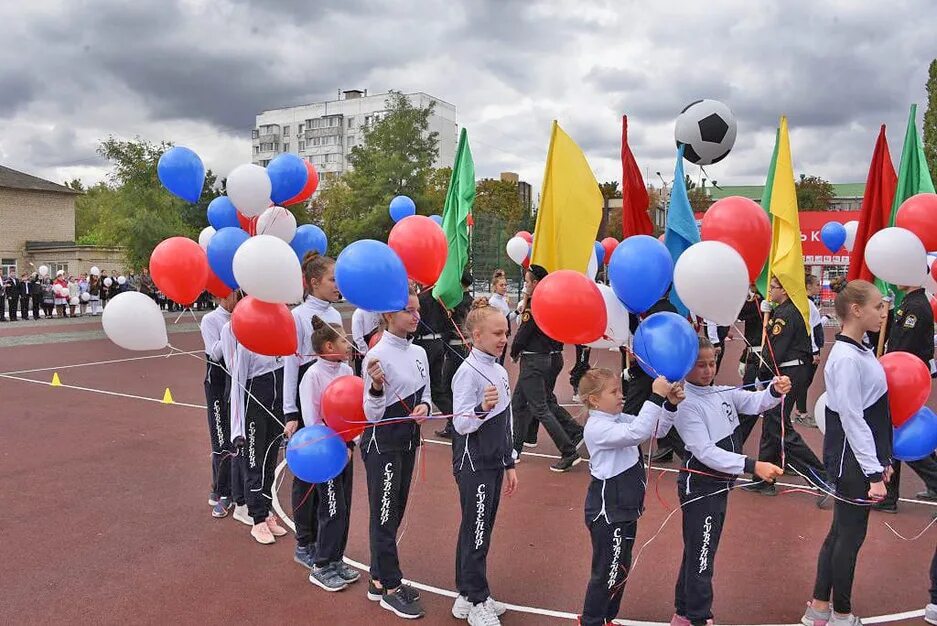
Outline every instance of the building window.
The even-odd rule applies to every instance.
[[[285,152],[289,152],[290,148],[290,143],[288,142],[284,142],[283,147],[283,151]]]
[[[354,119],[353,115],[352,117],[349,117],[347,121],[347,126],[350,130],[353,127]]]
[[[290,126],[286,124],[283,128],[283,136],[285,137],[289,137],[290,135]]]
[[[303,134],[305,126],[303,123],[299,123],[301,124],[298,124],[298,133],[299,135]]]
[[[2,271],[2,276],[5,277],[9,275],[11,271],[16,275],[17,269],[17,262],[15,258],[3,258],[0,262],[0,271]]]
[[[303,151],[305,150],[305,141],[301,140],[298,140],[298,151],[302,152]]]
[[[259,133],[258,129],[254,129],[253,131],[252,129],[252,139],[257,139],[259,135]]]
[[[347,139],[347,146],[348,148],[352,148],[355,144],[355,138],[352,136],[348,136]]]
[[[253,146],[253,154],[255,155],[259,154],[259,146]]]

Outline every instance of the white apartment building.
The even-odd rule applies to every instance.
[[[252,133],[252,163],[264,166],[279,153],[293,152],[310,161],[321,174],[342,174],[349,166],[347,158],[353,147],[363,141],[363,130],[386,114],[385,107],[386,93],[369,95],[366,90],[347,90],[338,92],[338,99],[292,107],[268,110],[257,115],[255,128]],[[454,105],[424,93],[418,92],[405,94],[414,107],[425,107],[435,101],[435,108],[429,119],[429,132],[438,132],[438,155],[434,167],[452,167],[457,146],[456,110]]]

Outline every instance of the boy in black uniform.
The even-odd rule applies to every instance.
[[[907,352],[919,357],[927,366],[933,378],[935,372],[934,361],[934,319],[932,310],[925,291],[922,287],[900,287],[906,294],[905,298],[895,310],[894,322],[887,337],[887,353],[900,351]],[[917,498],[930,501],[937,500],[937,456],[933,454],[917,461],[908,462],[909,466],[921,477],[925,484],[926,490],[917,494]],[[887,495],[883,500],[873,506],[874,509],[890,513],[896,513],[899,494],[901,463],[895,460],[893,464],[894,472],[890,482],[886,483]]]
[[[744,323],[744,335],[746,346],[741,355],[739,366],[739,373],[742,379],[743,388],[751,391],[756,390],[751,387],[759,378],[759,373],[761,366],[763,326],[761,306],[762,299],[755,285],[751,285],[749,295],[739,314],[739,320]],[[739,415],[740,422],[739,431],[742,443],[746,442],[759,416],[741,415]]]
[[[444,401],[445,407],[439,407],[442,413],[449,416],[443,429],[435,432],[437,436],[448,439],[452,438],[454,432],[453,427],[452,408],[453,404],[452,395],[452,381],[457,371],[468,355],[469,349],[461,332],[472,305],[473,299],[470,292],[473,282],[472,274],[465,269],[461,278],[461,282],[463,289],[463,298],[450,313],[446,312],[448,319],[444,320],[445,325],[441,331],[444,344],[445,358],[442,370],[442,384],[444,388],[445,397]]]
[[[452,414],[452,407],[451,390],[446,388],[443,381],[443,371],[446,353],[443,337],[444,332],[449,324],[447,312],[441,303],[432,296],[432,287],[427,287],[418,296],[421,318],[413,343],[423,348],[426,352],[430,373],[432,401],[440,412],[444,414]]]

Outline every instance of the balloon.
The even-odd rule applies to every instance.
[[[122,275],[117,277],[117,281],[118,285],[122,285],[126,284],[127,278]]]
[[[348,302],[359,308],[374,312],[392,312],[404,310],[407,305],[409,289],[406,268],[396,253],[388,245],[374,240],[366,239],[353,242],[339,254],[335,266],[335,279],[339,290]]]
[[[172,237],[159,243],[150,255],[149,268],[154,283],[170,300],[185,305],[191,304],[196,301],[204,289],[209,269],[206,253],[196,242],[184,237]]]
[[[315,424],[300,429],[288,441],[285,456],[287,464],[296,477],[309,483],[324,483],[340,475],[349,460],[348,450],[344,441],[334,430],[323,424]]]
[[[937,298],[933,295],[929,295],[929,302],[935,319],[937,319]]]
[[[304,161],[307,172],[307,176],[306,183],[302,190],[295,196],[282,203],[285,207],[308,200],[315,192],[318,187],[319,181],[319,176],[317,171],[310,161]]]
[[[247,217],[238,212],[236,214],[238,222],[238,227],[245,231],[250,236],[256,235],[257,230],[257,222],[260,216]]]
[[[934,262],[937,257],[934,253],[929,252],[927,255],[927,261],[929,269],[929,274],[925,276],[925,279],[923,285],[928,293],[932,294],[937,293],[937,276]]]
[[[519,231],[514,237],[519,237],[525,240],[529,244],[533,244],[533,238],[532,234],[527,231]]]
[[[198,238],[198,242],[200,246],[205,250],[207,249],[208,243],[213,235],[217,232],[215,228],[211,226],[206,226],[200,233]]]
[[[272,188],[271,181],[265,168],[252,164],[244,164],[235,168],[229,175],[226,181],[226,189],[229,198],[237,210],[246,217],[253,217],[258,216],[269,207]]]
[[[43,277],[48,276],[49,272],[49,270],[48,266],[44,265],[40,265],[38,269],[39,275]]]
[[[880,361],[885,371],[892,422],[895,427],[900,427],[925,404],[931,390],[931,380],[928,366],[916,356],[907,352],[892,352],[881,356]]]
[[[865,259],[869,269],[875,276],[887,282],[900,286],[919,286],[923,284],[927,271],[927,256],[924,246],[915,234],[908,230],[896,227],[888,227],[877,232],[866,242]]]
[[[80,296],[81,302],[88,302],[90,299],[90,293],[88,292],[82,292]]]
[[[211,226],[218,230],[227,227],[239,227],[240,223],[238,219],[237,211],[230,199],[226,196],[219,196],[212,200],[209,205],[207,211],[207,218]]]
[[[730,246],[740,254],[748,270],[749,283],[754,282],[761,272],[771,248],[771,224],[764,209],[752,200],[737,196],[732,196],[716,201],[704,214],[700,231],[702,241],[720,241]]]
[[[902,425],[894,429],[893,448],[893,457],[902,461],[912,461],[919,460],[930,455],[937,447],[937,416],[929,407],[924,406]]]
[[[390,203],[389,208],[390,215],[394,222],[398,222],[404,218],[410,216],[415,215],[416,209],[414,201],[407,196],[400,195],[393,198]]]
[[[859,223],[857,220],[852,220],[845,223],[844,226],[847,236],[843,245],[848,252],[852,252]]]
[[[181,146],[177,146],[169,149],[161,155],[158,162],[157,171],[159,179],[165,188],[178,197],[191,203],[196,203],[201,195],[206,175],[205,168],[200,158],[194,151]]]
[[[617,296],[631,313],[643,313],[659,300],[666,292],[673,278],[673,261],[670,253],[661,242],[646,234],[629,237],[620,243],[612,255],[608,268],[609,282]]]
[[[147,295],[134,291],[128,291],[119,294],[108,301],[102,316],[102,324],[104,332],[111,341],[125,349],[139,351],[162,349],[168,345],[168,339],[164,318],[156,302]]]
[[[308,172],[304,160],[296,154],[288,152],[283,152],[272,159],[266,168],[271,184],[270,200],[277,204],[287,201],[303,191],[308,178]]]
[[[285,241],[270,235],[256,235],[243,243],[236,251],[233,258],[232,268],[235,279],[242,290],[260,300],[270,303],[299,303],[303,297],[303,282],[301,266],[292,248]]]
[[[430,218],[440,226],[442,226],[443,222],[443,219],[441,215],[431,215]]]
[[[822,227],[820,235],[822,241],[825,246],[831,253],[836,254],[843,246],[846,240],[847,234],[846,228],[839,222],[832,221],[827,223]]]
[[[323,230],[318,226],[311,224],[305,224],[298,227],[294,236],[290,244],[300,261],[305,257],[306,253],[313,250],[322,255],[326,254],[327,246],[327,238]]]
[[[103,282],[106,287],[110,287],[113,283],[112,279],[109,277],[105,277],[105,280],[104,278]]]
[[[448,251],[447,238],[441,227],[428,217],[417,215],[413,215],[397,222],[390,232],[387,244],[400,257],[410,278],[424,285],[435,285],[446,263]]]
[[[96,266],[92,266],[89,272],[91,276],[100,276],[100,269]]]
[[[256,353],[269,356],[293,356],[297,350],[296,329],[294,319],[289,309],[283,303],[267,303],[248,295],[239,301],[234,310],[231,317],[232,330],[237,340],[249,350]]]
[[[379,342],[383,335],[384,330],[380,330],[373,335],[369,341],[368,346],[369,350],[373,348]]]
[[[338,433],[341,438],[347,442],[352,440],[363,432],[367,422],[363,409],[364,385],[363,381],[359,376],[345,375],[337,378],[327,385],[321,396],[321,405],[320,412],[326,424]]]
[[[287,243],[290,243],[295,234],[297,227],[295,218],[291,211],[279,206],[272,206],[263,212],[257,220],[256,229],[256,234],[261,235],[268,235],[276,237]]]
[[[215,297],[218,298],[226,298],[232,291],[232,289],[219,279],[209,267],[208,275],[206,281],[205,290]]]
[[[826,428],[826,413],[827,393],[824,391],[819,397],[816,402],[813,415],[817,426],[821,433],[825,434]]]
[[[585,274],[590,281],[594,281],[598,270],[599,265],[599,261],[597,257],[596,251],[597,250],[593,249],[590,255]]]
[[[605,254],[605,248],[601,242],[597,241],[594,244],[594,251],[597,261],[598,265],[604,264]]]
[[[611,237],[607,237],[602,240],[601,244],[603,247],[605,253],[603,259],[605,265],[608,265],[611,259],[612,254],[619,243],[615,238]]]
[[[232,289],[237,289],[238,285],[233,272],[232,265],[236,250],[251,237],[243,230],[239,228],[226,227],[217,231],[209,242],[206,252],[210,268],[221,281]]]
[[[709,240],[691,245],[679,258],[674,268],[673,283],[679,297],[693,313],[722,326],[731,326],[736,320],[749,294],[749,269],[738,252],[726,243]]]
[[[518,236],[509,239],[506,245],[506,252],[508,257],[517,264],[522,264],[526,258],[528,258],[530,251],[530,244],[525,240]]]
[[[548,336],[559,342],[574,344],[588,344],[601,338],[607,326],[606,308],[603,298],[595,283],[581,273],[573,270],[559,270],[549,274],[539,282],[534,292],[531,307],[531,311],[540,329]],[[570,315],[573,310],[576,314]]]
[[[678,314],[666,311],[652,314],[640,323],[634,337],[633,349],[641,367],[650,377],[664,376],[668,381],[675,382],[683,379],[695,365],[698,354],[698,336],[686,319]]]
[[[937,194],[931,193],[919,193],[905,200],[898,209],[896,216],[895,226],[907,229],[915,234],[921,241],[927,250],[937,250]]]
[[[603,336],[599,339],[588,344],[589,347],[600,349],[615,349],[627,344],[630,334],[629,317],[627,311],[609,286],[601,284],[596,284],[603,298],[605,305],[607,323]]]
[[[76,297],[72,297],[69,301],[69,304],[73,306],[78,305],[80,302],[79,297],[75,296]]]

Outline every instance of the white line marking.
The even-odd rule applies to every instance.
[[[97,365],[111,364],[149,359],[162,358],[167,358],[175,355],[204,353],[204,350],[194,350],[189,352],[175,351],[168,354],[151,355],[101,361],[58,366],[5,372],[0,372],[0,375],[11,375],[65,369]]]
[[[163,403],[162,398],[153,398],[99,389],[94,389],[61,383],[59,386],[64,388],[99,393],[107,395],[142,400],[159,403]],[[3,378],[48,386],[52,386],[52,382],[34,380],[6,374],[0,374],[0,378]],[[171,404],[191,408],[205,409],[208,407],[201,405],[175,401]]]

